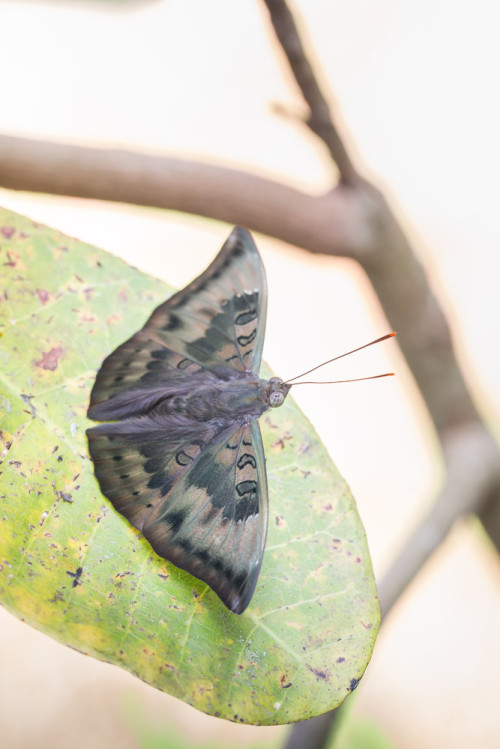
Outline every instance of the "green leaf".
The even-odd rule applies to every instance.
[[[369,660],[379,624],[379,606],[364,532],[352,497],[307,420],[291,400],[261,418],[270,489],[270,528],[262,570],[253,600],[243,616],[231,614],[208,587],[155,555],[145,540],[111,506],[99,491],[88,455],[85,435],[88,398],[96,371],[105,356],[146,322],[151,311],[172,292],[166,285],[131,268],[111,255],[0,209],[0,451],[3,461],[0,477],[0,599],[10,612],[65,644],[123,668],[209,714],[244,723],[273,725],[305,719],[337,706],[356,685]]]

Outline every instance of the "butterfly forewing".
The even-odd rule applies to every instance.
[[[264,339],[267,299],[265,272],[257,249],[249,233],[243,229],[236,227],[210,266],[188,286],[174,295],[155,310],[143,328],[117,349],[103,362],[92,391],[90,418],[111,418],[99,412],[99,404],[129,389],[148,387],[172,374],[191,374],[196,371],[227,367],[240,371],[249,370],[255,372],[259,370]]]

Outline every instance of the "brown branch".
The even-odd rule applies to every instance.
[[[11,189],[151,206],[189,213],[244,226],[319,253],[328,253],[334,247],[337,254],[353,258],[366,233],[361,216],[351,193],[340,187],[325,197],[306,194],[280,183],[241,171],[204,163],[122,150],[84,147],[67,144],[0,135],[0,186]]]
[[[292,72],[304,98],[310,109],[310,114],[306,122],[309,128],[323,141],[338,169],[341,183],[352,186],[358,182],[359,177],[336,126],[334,125],[327,100],[323,94],[319,85],[315,74],[306,54],[292,14],[284,0],[263,0],[266,6],[277,37],[286,56]]]

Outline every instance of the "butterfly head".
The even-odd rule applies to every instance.
[[[268,393],[268,403],[271,408],[275,408],[282,405],[291,387],[291,384],[287,384],[277,377],[272,377],[268,383],[269,388]]]

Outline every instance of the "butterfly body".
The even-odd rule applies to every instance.
[[[248,231],[236,227],[208,270],[154,311],[144,327],[105,359],[93,387],[88,417],[105,423],[88,430],[89,448],[101,490],[130,523],[139,528],[158,554],[207,583],[231,611],[242,614],[252,597],[261,566],[267,531],[268,502],[264,452],[257,419],[267,410],[282,404],[291,386],[274,377],[267,381],[258,377],[265,327],[266,303],[266,281],[262,261]]]

